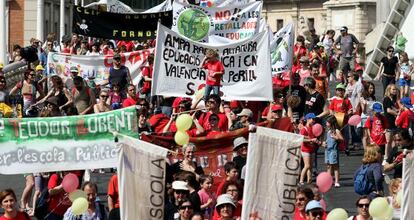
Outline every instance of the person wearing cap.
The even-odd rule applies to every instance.
[[[394,49],[392,46],[388,46],[386,50],[386,56],[384,56],[381,60],[380,67],[379,67],[377,75],[374,80],[379,80],[381,76],[381,78],[384,94],[386,91],[387,86],[391,84],[395,84],[398,79],[397,74],[398,73],[400,68],[399,65],[398,57],[394,55]]]
[[[324,211],[322,206],[319,201],[315,200],[313,200],[308,202],[305,209],[306,213],[306,220],[322,220],[324,215]]]
[[[410,124],[410,122],[414,122],[414,112],[412,111],[413,107],[411,100],[409,97],[403,97],[400,101],[402,108],[398,113],[395,123],[397,127],[405,129],[408,129]]]
[[[122,66],[121,55],[116,53],[113,57],[113,65],[109,70],[109,75],[108,79],[104,80],[101,84],[97,84],[97,86],[101,86],[101,87],[109,84],[111,85],[115,84],[115,83],[119,85],[122,93],[125,94],[126,92],[127,87],[129,84],[133,84],[129,68],[123,65]]]
[[[367,128],[368,134],[371,140],[369,142],[374,143],[379,146],[382,151],[383,153],[384,151],[386,143],[387,145],[387,140],[385,134],[387,127],[388,129],[388,124],[389,124],[387,119],[383,114],[382,116],[383,108],[381,104],[382,103],[376,102],[372,105],[372,109],[374,113],[374,115],[368,117],[365,123],[365,127]]]
[[[215,208],[218,215],[218,218],[216,219],[225,220],[233,220],[234,214],[235,208],[236,210],[236,205],[233,200],[230,194],[222,194],[217,198],[217,202]]]
[[[189,190],[186,182],[182,181],[174,181],[172,184],[173,196],[171,200],[166,200],[165,205],[164,212],[164,219],[167,220],[174,220],[179,219],[180,214],[179,213],[179,207],[180,203],[189,197]]]
[[[233,157],[233,161],[237,166],[239,169],[238,168],[238,173],[241,174],[241,172],[242,168],[246,165],[247,157],[247,153],[248,141],[243,137],[238,137],[234,139],[233,144],[233,152],[236,152],[237,156]],[[241,177],[239,174],[239,178]]]
[[[300,67],[295,73],[299,74],[300,78],[301,78],[300,83],[300,85],[304,85],[304,81],[307,77],[311,76],[311,70],[309,68],[309,58],[306,56],[302,56],[299,61],[300,65]]]
[[[338,69],[342,70],[345,75],[347,75],[348,70],[353,70],[355,69],[355,55],[357,52],[359,42],[357,38],[352,34],[348,34],[348,29],[346,26],[342,26],[340,30],[341,35],[339,35],[337,39],[335,41],[333,47],[336,51],[336,54],[340,56],[339,65]],[[337,46],[341,47],[340,48],[339,50]],[[349,65],[349,69],[348,68]]]
[[[307,113],[304,118],[305,124],[300,131],[300,134],[304,136],[304,138],[303,142],[301,146],[301,152],[304,163],[304,166],[301,172],[299,183],[301,185],[305,184],[304,183],[305,177],[306,177],[308,183],[312,183],[312,165],[313,159],[312,155],[313,155],[315,151],[317,146],[321,144],[317,137],[313,134],[312,127],[314,125],[316,116],[314,113]]]
[[[245,127],[249,127],[252,123],[251,121],[253,116],[253,112],[249,109],[248,108],[244,108],[238,115],[237,113],[238,120],[234,123],[232,125],[229,130],[231,131],[243,128]]]
[[[306,97],[304,113],[305,115],[309,113],[313,113],[319,118],[323,116],[324,114],[325,100],[323,96],[317,91],[316,90],[316,82],[314,78],[310,77],[308,77],[307,79],[306,77],[304,84],[304,89],[305,87],[307,93]]]

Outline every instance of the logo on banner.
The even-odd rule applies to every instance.
[[[204,38],[208,35],[209,30],[210,22],[208,15],[204,12],[198,9],[186,9],[186,10],[182,12],[178,18],[178,30],[180,34],[184,35],[184,36],[193,40],[198,41]]]

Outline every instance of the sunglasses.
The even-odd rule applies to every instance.
[[[208,101],[206,102],[208,103],[217,103],[214,101],[210,100]]]
[[[296,198],[296,201],[300,201],[301,202],[305,201],[305,198],[303,197],[299,197],[301,198]]]
[[[394,52],[394,50],[388,50],[388,52]]]
[[[108,98],[110,96],[106,95],[101,95],[100,97],[104,98]]]
[[[0,83],[6,83],[6,81],[0,81]]]
[[[319,211],[310,211],[310,214],[314,217],[321,216],[322,218],[323,214],[323,211],[321,210],[317,210]]]
[[[185,108],[185,106],[178,106],[178,108]]]
[[[189,191],[181,190],[175,190],[175,193],[178,194],[187,194],[188,192]]]
[[[368,208],[369,208],[369,205],[371,204],[358,204],[357,206],[360,208],[365,208],[363,207]]]
[[[194,208],[191,206],[182,206],[178,209],[183,210],[187,209],[191,210]]]

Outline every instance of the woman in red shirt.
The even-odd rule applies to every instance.
[[[212,49],[208,49],[205,57],[201,64],[201,68],[208,70],[204,96],[204,99],[206,102],[212,90],[214,94],[219,95],[220,89],[220,85],[222,77],[224,73],[224,68],[223,64],[218,60],[219,56],[217,51]]]
[[[0,217],[0,220],[28,220],[30,219],[27,213],[19,211],[18,210],[16,200],[16,196],[13,190],[11,189],[7,189],[0,192],[0,198],[1,206],[4,210],[4,215]]]
[[[395,121],[396,126],[401,128],[405,129],[409,128],[410,124],[410,120],[413,124],[414,120],[414,113],[411,109],[413,108],[413,105],[411,103],[411,99],[408,97],[403,97],[400,101],[402,107],[402,111],[399,111],[397,116],[396,119],[396,123]]]
[[[310,183],[312,182],[312,156],[316,148],[316,145],[320,144],[320,142],[314,135],[312,131],[312,127],[314,123],[314,118],[315,120],[316,116],[314,113],[309,113],[305,115],[304,120],[306,124],[303,127],[300,131],[300,134],[304,136],[304,138],[303,142],[301,146],[301,152],[304,163],[304,167],[301,172],[299,185],[303,185],[304,183],[305,176],[307,176],[307,182]]]

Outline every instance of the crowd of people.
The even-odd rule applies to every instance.
[[[341,188],[340,165],[341,151],[349,156],[351,150],[363,148],[364,154],[361,167],[356,172],[367,167],[370,187],[356,202],[358,214],[351,219],[370,219],[368,208],[371,200],[380,196],[385,196],[384,181],[390,186],[388,199],[394,208],[395,219],[399,219],[399,205],[394,200],[401,187],[402,165],[402,149],[412,149],[412,121],[414,117],[413,107],[409,92],[411,78],[414,69],[405,52],[400,51],[396,57],[392,46],[388,47],[386,56],[381,61],[381,66],[376,79],[382,78],[382,88],[375,88],[375,84],[363,80],[363,67],[358,61],[357,53],[359,42],[355,36],[349,33],[347,27],[341,27],[339,36],[335,38],[335,30],[329,30],[319,38],[312,29],[308,37],[298,36],[294,45],[293,68],[286,73],[278,73],[273,77],[274,101],[267,102],[235,100],[225,101],[220,98],[220,84],[222,75],[226,72],[216,51],[210,49],[200,67],[208,70],[204,94],[193,98],[181,97],[151,96],[154,55],[149,56],[146,65],[141,68],[142,78],[138,85],[133,85],[129,68],[123,65],[120,54],[127,52],[155,47],[156,41],[140,42],[111,41],[82,37],[74,34],[57,42],[54,34],[50,34],[44,43],[32,38],[28,47],[14,46],[9,62],[28,61],[29,68],[24,72],[24,79],[14,85],[6,85],[5,75],[0,72],[0,102],[10,106],[12,113],[7,115],[2,109],[2,117],[51,117],[100,113],[136,105],[138,120],[138,133],[172,135],[177,131],[175,120],[183,112],[191,112],[193,126],[186,132],[192,137],[213,137],[218,134],[245,128],[252,132],[258,124],[280,130],[280,122],[288,122],[284,130],[304,135],[301,151],[303,166],[297,183],[295,219],[326,219],[326,211],[321,202],[321,194],[313,182],[318,172],[325,169],[317,166],[317,152],[325,151],[326,171],[333,175],[334,187]],[[164,220],[183,219],[235,219],[241,216],[243,185],[248,143],[244,137],[236,137],[234,141],[234,158],[224,165],[226,177],[214,190],[212,177],[205,174],[202,167],[193,160],[196,146],[190,143],[183,146],[183,160],[174,164],[168,164]],[[63,177],[69,172],[25,174],[25,187],[19,202],[13,190],[3,190],[0,194],[0,201],[5,213],[0,219],[27,219],[31,216],[36,216],[36,204],[45,188],[49,194],[48,212],[45,219],[119,219],[119,201],[118,176],[114,174],[107,185],[108,207],[104,207],[96,198],[98,189],[96,184],[90,181],[90,171],[71,171],[84,181],[82,188],[88,196],[88,212],[79,217],[74,215],[69,207],[71,203],[61,185]],[[113,62],[108,79],[98,85],[91,80],[80,77],[78,67],[72,66],[65,81],[57,75],[47,75],[46,64],[49,51],[87,56],[113,54]],[[322,135],[314,135],[313,126],[320,123],[325,129]],[[360,115],[361,121],[355,126],[349,125],[348,120],[354,115]],[[384,89],[384,99],[379,99],[375,94],[376,89]],[[394,175],[391,181],[385,173],[394,170]],[[334,94],[328,89],[334,84]]]

